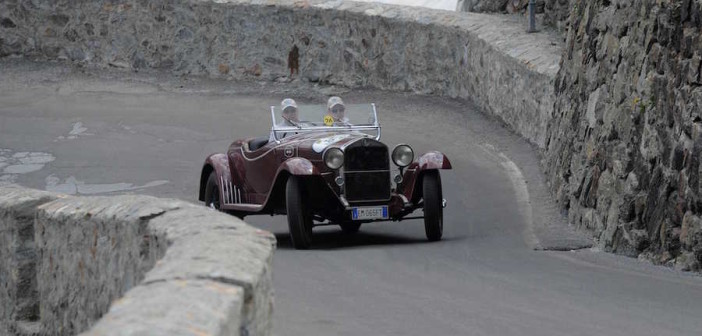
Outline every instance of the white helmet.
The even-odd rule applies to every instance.
[[[297,106],[296,101],[290,98],[285,98],[281,103],[281,110],[285,112],[285,110],[292,107],[293,108],[296,110],[297,110]]]
[[[340,106],[345,107],[343,102],[341,98],[337,96],[333,96],[328,99],[327,108],[331,111],[333,107],[337,105],[342,105]]]

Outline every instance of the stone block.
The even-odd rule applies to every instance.
[[[271,270],[275,239],[272,234],[253,228],[231,216],[182,201],[130,195],[110,197],[72,197],[15,187],[0,187],[0,284],[0,325],[18,335],[75,334],[90,329],[85,335],[270,335],[273,298]]]
[[[240,331],[244,298],[243,288],[216,281],[203,279],[201,280],[178,280],[154,282],[134,288],[113,304],[107,316],[96,323],[94,327],[80,335],[107,336],[111,335],[132,336],[219,335],[246,335]]]
[[[54,200],[61,196],[45,192],[11,186],[0,187],[0,323],[4,323],[8,326],[13,326],[17,323],[39,320],[39,300],[36,269],[38,263],[34,237],[34,229],[37,206]]]
[[[75,197],[60,199],[40,206],[36,219],[35,232],[37,253],[39,260],[37,272],[41,313],[41,323],[44,329],[55,331],[61,334],[74,334],[86,329],[106,312],[112,302],[130,289],[138,285],[144,275],[163,255],[166,249],[165,238],[150,231],[147,224],[150,219],[170,209],[169,204],[159,205],[156,198],[143,196],[119,196],[115,197]]]

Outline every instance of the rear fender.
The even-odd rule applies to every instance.
[[[210,156],[206,159],[201,172],[199,195],[198,199],[201,201],[205,201],[205,190],[208,177],[213,171],[216,173],[216,177],[220,191],[220,199],[224,199],[222,193],[222,189],[219,182],[226,179],[227,181],[231,180],[231,173],[226,154],[220,153],[210,155]]]
[[[446,155],[437,151],[430,151],[421,156],[414,162],[408,166],[403,175],[402,193],[407,199],[416,203],[421,198],[422,186],[422,179],[424,172],[431,170],[448,170],[453,168],[450,161]]]

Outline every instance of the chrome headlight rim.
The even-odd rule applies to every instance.
[[[344,153],[341,149],[336,147],[331,147],[333,148],[328,148],[324,151],[323,156],[323,160],[326,166],[332,170],[336,170],[340,168],[344,165],[344,159],[345,161]]]
[[[414,154],[413,150],[410,145],[404,144],[399,144],[394,147],[391,158],[393,162],[399,167],[403,168],[409,166],[414,160]],[[405,150],[406,148],[409,152],[402,153],[398,152],[401,150]],[[400,154],[404,154],[404,157],[400,156]],[[406,154],[409,153],[409,155]]]

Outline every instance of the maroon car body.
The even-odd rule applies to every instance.
[[[423,178],[428,171],[438,176],[438,170],[452,168],[449,159],[440,152],[432,151],[419,156],[405,167],[394,167],[388,147],[371,135],[355,130],[324,129],[319,131],[311,130],[289,134],[280,140],[270,141],[266,138],[253,138],[234,141],[224,153],[212,154],[206,159],[200,175],[199,199],[214,208],[241,217],[254,214],[286,214],[289,206],[286,199],[286,191],[289,179],[294,178],[303,188],[302,200],[305,205],[305,213],[310,215],[317,223],[346,225],[357,230],[360,223],[383,220],[401,220],[407,218],[415,210],[423,207]],[[351,213],[354,209],[370,206],[387,206],[387,215],[381,219],[364,219],[354,220]],[[324,155],[329,148],[338,148],[344,153],[343,166],[332,170],[325,162]],[[447,203],[441,198],[441,209]],[[393,178],[393,167],[398,171]],[[208,180],[211,185],[208,196]],[[439,198],[441,188],[439,179]]]

